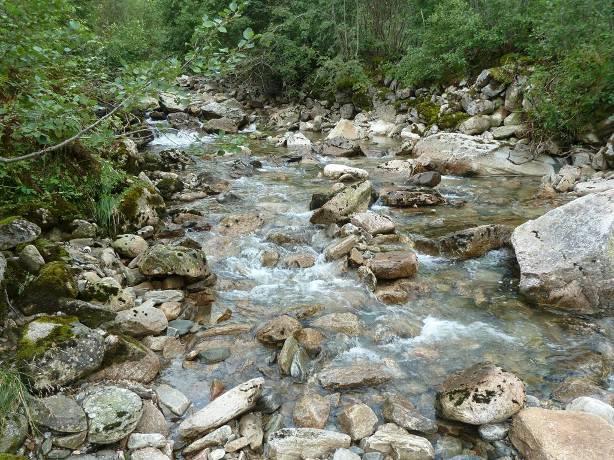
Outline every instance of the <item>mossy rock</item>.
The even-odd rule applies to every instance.
[[[445,114],[439,117],[437,124],[442,129],[455,129],[459,125],[466,120],[470,118],[468,114],[464,112],[455,112],[451,113]]]
[[[80,299],[88,301],[107,302],[114,296],[118,295],[121,290],[121,285],[112,278],[105,278],[97,282],[88,282],[85,287],[80,293]]]
[[[73,334],[71,325],[79,320],[78,318],[70,316],[44,316],[38,318],[23,329],[18,345],[16,357],[20,360],[31,360],[43,354],[48,350],[56,345],[67,341],[73,339]]]
[[[508,65],[503,65],[499,67],[491,68],[490,71],[492,78],[498,82],[507,84],[511,84],[514,80],[516,73],[516,66],[512,64],[506,64]]]
[[[52,312],[57,310],[59,299],[64,298],[76,298],[78,293],[76,283],[71,268],[65,263],[60,261],[45,263],[37,277],[25,286],[23,293],[18,303],[22,310],[27,314],[31,314],[39,312]]]
[[[148,225],[157,225],[159,221],[159,215],[165,208],[165,204],[164,200],[152,186],[142,183],[138,183],[129,187],[122,195],[118,207],[123,230],[128,231],[132,229],[139,229]]]
[[[174,247],[162,244],[159,244],[147,250],[142,257],[139,266],[140,270],[144,275],[154,277],[181,276],[194,279],[203,279],[209,276],[210,272],[208,268],[205,254],[202,250],[179,247]]]
[[[27,457],[26,457],[19,455],[8,454],[4,453],[0,453],[0,460],[28,460]]]
[[[22,372],[30,382],[31,388],[35,391],[46,391],[50,389],[70,384],[88,375],[99,367],[103,360],[105,348],[104,337],[99,333],[81,324],[76,317],[43,316],[29,323],[22,328],[18,346],[17,354]]]
[[[156,186],[160,192],[163,198],[168,199],[174,194],[183,191],[184,187],[183,183],[180,179],[168,178],[164,178],[157,183]]]
[[[439,116],[440,106],[434,103],[427,100],[424,100],[418,103],[417,103],[416,107],[420,115],[425,121],[429,126],[437,123]]]
[[[38,238],[33,244],[38,250],[46,262],[54,262],[65,261],[69,260],[69,255],[66,249],[59,243],[53,242],[49,240],[42,238]]]
[[[113,321],[116,316],[116,312],[110,310],[102,306],[80,300],[70,299],[62,299],[60,302],[61,310],[68,315],[74,316],[78,318],[80,322],[91,328],[96,328],[105,323]]]

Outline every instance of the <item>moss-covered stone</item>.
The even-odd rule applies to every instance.
[[[64,298],[76,298],[78,292],[76,283],[71,269],[65,262],[57,261],[45,264],[36,278],[26,285],[18,302],[25,314],[32,314],[38,312],[50,312],[57,311],[57,307],[59,299]]]
[[[437,123],[439,116],[440,106],[434,103],[427,100],[420,101],[422,102],[417,103],[416,107],[420,115],[429,126]]]
[[[43,257],[46,262],[51,262],[66,261],[69,259],[69,255],[67,251],[61,244],[54,242],[48,240],[43,238],[39,238],[33,243]]]
[[[27,458],[23,456],[19,455],[8,454],[4,453],[0,453],[0,460],[27,460]]]
[[[79,320],[75,317],[43,316],[25,326],[22,330],[21,336],[18,345],[17,358],[21,360],[31,360],[43,354],[51,348],[61,343],[71,340],[74,336],[71,325]]]
[[[132,228],[138,229],[148,225],[157,225],[159,218],[158,213],[164,210],[165,206],[163,198],[158,194],[154,188],[149,185],[142,183],[136,183],[131,186],[123,193],[118,206],[123,229],[128,230]]]
[[[501,66],[490,69],[491,76],[498,82],[508,84],[512,83],[516,74],[516,66],[513,64],[507,64]]]
[[[455,112],[451,113],[445,114],[439,117],[437,124],[442,129],[455,129],[459,125],[470,117],[467,113],[463,112]]]

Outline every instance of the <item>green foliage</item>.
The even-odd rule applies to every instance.
[[[366,73],[362,63],[357,60],[345,60],[340,57],[336,57],[332,59],[325,59],[316,72],[310,86],[316,95],[323,97],[334,97],[335,93],[340,92],[345,92],[351,94],[366,94],[371,81]]]
[[[6,363],[0,362],[0,432],[2,432],[9,418],[19,413],[23,413],[31,421],[29,414],[28,403],[29,394],[18,370],[13,366]]]

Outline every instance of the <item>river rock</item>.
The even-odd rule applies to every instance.
[[[436,171],[425,171],[427,172],[418,173],[411,176],[408,180],[407,184],[416,186],[425,187],[434,187],[438,185],[441,181],[441,174]]]
[[[357,227],[361,228],[373,236],[380,234],[390,234],[395,232],[395,224],[389,217],[370,211],[359,213],[353,215],[350,222]]]
[[[360,460],[361,458],[358,454],[348,449],[344,449],[342,448],[336,450],[332,458],[332,460]]]
[[[193,279],[204,279],[210,275],[205,254],[202,250],[196,249],[190,249],[182,247],[173,247],[163,244],[159,244],[147,250],[143,255],[139,263],[139,268],[144,275],[149,276],[182,276]]]
[[[363,134],[360,129],[355,126],[352,121],[345,119],[341,119],[329,133],[327,136],[328,140],[339,138],[350,140],[358,140],[362,138]]]
[[[445,198],[438,192],[434,191],[423,191],[400,188],[396,188],[391,190],[385,190],[380,196],[380,200],[385,206],[394,207],[418,207],[437,206],[446,202]]]
[[[131,450],[143,449],[148,447],[155,448],[162,448],[166,445],[167,441],[166,437],[158,433],[132,433],[128,439],[127,447]]]
[[[421,415],[416,409],[411,402],[399,396],[389,396],[384,402],[382,410],[382,415],[387,422],[391,422],[410,431],[416,431],[430,434],[437,431],[437,424],[433,421]]]
[[[184,97],[173,93],[164,92],[159,94],[159,99],[160,105],[164,110],[165,112],[169,113],[184,112],[187,108],[188,104],[188,100]]]
[[[322,387],[329,390],[344,390],[356,388],[376,386],[390,381],[393,377],[390,371],[380,365],[375,364],[362,364],[358,363],[344,366],[330,366],[321,371],[318,375],[318,379]]]
[[[113,248],[119,252],[121,256],[132,258],[136,257],[143,253],[148,249],[149,245],[145,239],[138,235],[128,234],[120,235],[112,242]]]
[[[239,422],[239,434],[243,437],[248,439],[251,450],[257,450],[262,446],[264,434],[262,423],[262,414],[258,412],[254,413],[250,413],[242,416]]]
[[[179,427],[179,431],[182,436],[187,438],[193,437],[218,427],[253,408],[262,392],[262,388],[264,384],[264,379],[260,378],[256,378],[241,384],[221,395],[195,414],[190,416],[181,423]]]
[[[72,299],[76,298],[78,293],[77,286],[71,267],[64,262],[60,261],[54,261],[46,264],[42,267],[37,277],[35,278],[26,285],[21,296],[18,300],[19,306],[24,313],[28,315],[43,312],[56,312],[58,309],[58,303],[62,298]]]
[[[149,335],[157,335],[165,331],[168,326],[168,321],[165,315],[160,309],[146,305],[141,306],[119,312],[116,317],[115,323],[118,330],[123,333],[131,336],[138,337]]]
[[[225,118],[234,121],[238,127],[242,127],[246,123],[247,117],[240,103],[235,99],[230,98],[222,102],[217,102],[213,101],[201,106],[201,110],[200,115],[207,120]]]
[[[351,336],[357,336],[362,334],[364,330],[364,325],[357,315],[347,312],[345,313],[333,313],[322,316],[314,320],[311,324],[313,327],[323,329],[329,331],[341,333]]]
[[[512,425],[509,436],[515,448],[528,460],[550,460],[567,459],[600,460],[612,458],[612,446],[614,446],[614,428],[601,418],[597,416],[585,413],[572,411],[560,411],[537,408],[527,408],[518,413],[513,419]]]
[[[171,460],[170,457],[158,449],[151,447],[148,447],[131,452],[130,457],[131,460]]]
[[[351,235],[340,241],[335,241],[325,248],[324,252],[325,258],[328,261],[336,260],[344,257],[349,254],[352,249],[358,244],[358,237],[355,235]]]
[[[300,346],[304,348],[307,353],[312,357],[316,356],[321,352],[322,345],[325,340],[325,336],[319,331],[315,329],[311,328],[304,328],[299,330],[294,333],[294,337],[297,341]]]
[[[19,261],[29,272],[34,274],[38,273],[45,263],[45,261],[36,246],[30,244],[24,247],[19,254]],[[0,283],[2,278],[0,274]]]
[[[614,408],[610,405],[604,402],[594,398],[583,396],[575,399],[566,406],[566,410],[584,412],[592,414],[602,418],[611,425],[614,426]]]
[[[72,383],[87,375],[98,368],[103,362],[105,348],[104,339],[100,333],[85,326],[70,317],[41,317],[24,326],[20,342],[20,348],[17,357],[23,360],[25,373],[31,377],[33,389],[40,391],[47,390]]]
[[[163,198],[156,190],[153,185],[148,185],[135,184],[124,193],[117,207],[119,211],[120,223],[119,228],[125,232],[135,231],[149,225],[156,227],[160,222],[160,213],[165,210],[165,203]]]
[[[492,442],[504,439],[507,435],[511,426],[507,423],[497,423],[495,424],[489,424],[481,425],[478,430],[481,438],[486,441]]]
[[[523,382],[514,375],[488,363],[480,363],[446,378],[437,397],[438,405],[443,417],[454,420],[474,425],[480,425],[504,421],[523,408],[525,400],[525,390]]]
[[[20,217],[8,217],[0,221],[0,250],[6,250],[11,249],[20,244],[27,243],[35,240],[40,236],[41,230],[39,226]]]
[[[348,157],[364,156],[365,154],[358,140],[353,140],[337,137],[338,138],[326,139],[316,151],[325,156],[344,157]]]
[[[345,165],[337,164],[329,164],[324,167],[323,174],[325,177],[336,180],[364,180],[368,178],[369,174],[366,170]]]
[[[162,384],[156,387],[156,394],[161,405],[169,410],[177,416],[182,416],[191,404],[190,400],[182,393],[178,390],[166,384]]]
[[[417,143],[414,149],[418,164],[438,171],[443,174],[466,175],[498,175],[515,174],[533,176],[541,176],[548,175],[554,172],[555,160],[545,155],[532,152],[529,147],[518,144],[513,148],[508,145],[494,141],[486,141],[479,138],[463,134],[445,132],[432,135],[422,139]]]
[[[461,259],[466,259],[480,257],[492,250],[501,248],[510,244],[510,240],[513,228],[506,225],[500,225],[493,224],[489,225],[484,225],[455,232],[445,235],[437,240],[436,244],[440,253],[450,257]]]
[[[87,416],[89,424],[88,440],[95,444],[112,444],[126,437],[135,429],[142,415],[142,402],[139,396],[130,390],[113,386],[96,388],[84,398],[82,406]]]
[[[224,235],[231,236],[236,236],[249,234],[254,232],[263,226],[265,222],[261,215],[257,213],[252,212],[250,213],[234,214],[224,217],[220,222],[218,226],[219,232]]]
[[[289,337],[302,328],[299,321],[294,318],[287,315],[282,315],[268,322],[260,329],[258,331],[256,335],[257,339],[262,343],[272,345],[282,343]]]
[[[302,428],[315,428],[322,429],[326,425],[330,411],[330,401],[324,397],[314,393],[315,394],[307,394],[301,397],[296,403],[293,414],[293,421],[296,426]]]
[[[158,408],[152,400],[145,400],[143,403],[143,413],[141,418],[134,431],[138,433],[158,433],[168,438],[169,432],[169,428],[165,418],[161,411]]]
[[[611,312],[614,305],[614,255],[612,249],[614,230],[614,190],[584,196],[553,210],[534,220],[529,221],[515,229],[511,239],[521,271],[520,291],[536,302],[566,311],[585,313]]]
[[[89,381],[102,381],[107,380],[112,381],[125,380],[129,380],[142,383],[149,383],[157,376],[160,370],[160,359],[155,353],[139,342],[129,337],[108,335],[106,341],[107,347],[105,355],[104,367],[89,377]]]
[[[209,433],[203,437],[195,441],[183,450],[183,454],[188,454],[200,451],[209,447],[224,445],[233,435],[232,428],[228,425],[224,425]]]
[[[367,262],[367,265],[378,279],[390,280],[413,277],[417,273],[418,267],[418,263],[416,255],[413,251],[391,251],[389,252],[377,253],[374,257]]]
[[[314,212],[310,220],[312,224],[326,224],[337,223],[347,221],[352,214],[366,211],[371,201],[371,196],[373,192],[372,184],[368,180],[360,183],[346,186]]]
[[[381,425],[378,429],[372,436],[365,438],[361,442],[361,448],[366,452],[379,452],[383,454],[393,456],[393,458],[400,460],[430,460],[434,459],[435,453],[433,447],[429,441],[422,437],[410,434],[405,430],[392,423]]]
[[[464,134],[473,135],[481,134],[491,128],[491,120],[490,116],[486,115],[477,115],[468,119],[461,123],[458,127],[458,131]]]
[[[285,428],[270,434],[265,449],[265,458],[272,460],[300,460],[310,458],[317,458],[324,457],[339,448],[349,448],[351,444],[351,439],[348,435],[336,432],[311,428]]]
[[[373,433],[378,422],[378,418],[371,408],[365,404],[360,403],[358,404],[354,404],[345,408],[338,417],[338,422],[341,429],[351,437],[354,442],[370,435]]]
[[[57,432],[62,433],[81,433],[88,429],[86,414],[73,398],[58,394],[46,398],[36,399],[32,400],[30,408],[32,419],[37,426]]]

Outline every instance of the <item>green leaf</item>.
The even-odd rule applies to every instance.
[[[253,30],[250,28],[246,28],[243,32],[243,36],[246,40],[250,41],[249,40],[253,39],[254,35],[255,35]]]
[[[235,11],[237,11],[238,7],[237,3],[233,1],[234,2],[231,2],[229,6],[230,10]]]
[[[224,26],[220,26],[216,29],[221,33],[226,33],[227,31],[226,27]]]

